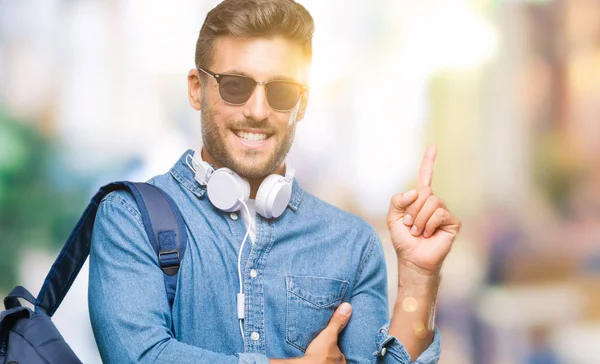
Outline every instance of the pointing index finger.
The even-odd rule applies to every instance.
[[[435,144],[431,144],[427,149],[423,157],[419,172],[419,176],[418,181],[420,187],[430,187],[432,182],[434,165],[437,152],[437,148]]]

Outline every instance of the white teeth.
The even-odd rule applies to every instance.
[[[236,135],[241,138],[251,142],[259,142],[264,140],[268,137],[267,136],[266,134],[262,134],[252,133],[242,131],[238,131],[237,130]]]

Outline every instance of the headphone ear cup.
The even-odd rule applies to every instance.
[[[223,211],[228,212],[232,212],[240,210],[243,204],[238,200],[247,201],[249,197],[250,191],[249,183],[234,172],[227,168],[220,168],[213,173],[210,178],[207,185],[207,192],[209,199],[214,206]]]
[[[277,218],[284,212],[290,200],[292,191],[292,183],[288,182],[285,177],[274,174],[265,178],[258,189],[255,202],[256,212],[266,218]]]

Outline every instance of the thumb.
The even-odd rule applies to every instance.
[[[352,308],[350,304],[344,301],[336,310],[332,316],[328,324],[327,329],[333,330],[338,334],[344,329],[348,322],[351,316]]]
[[[392,197],[390,205],[389,214],[399,213],[403,214],[408,206],[415,202],[418,197],[418,192],[415,190],[410,190],[410,191],[402,193],[397,194]]]

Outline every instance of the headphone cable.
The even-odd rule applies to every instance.
[[[243,240],[238,253],[237,266],[238,270],[239,286],[239,292],[237,295],[237,314],[239,322],[240,330],[244,346],[244,353],[246,349],[245,340],[245,334],[243,328],[243,323],[245,312],[245,295],[243,292],[242,284],[241,263],[241,258],[244,246],[247,239],[249,235],[252,217],[250,213],[246,203],[241,199],[239,199],[246,211],[248,215],[248,223],[246,226],[246,233]]]

